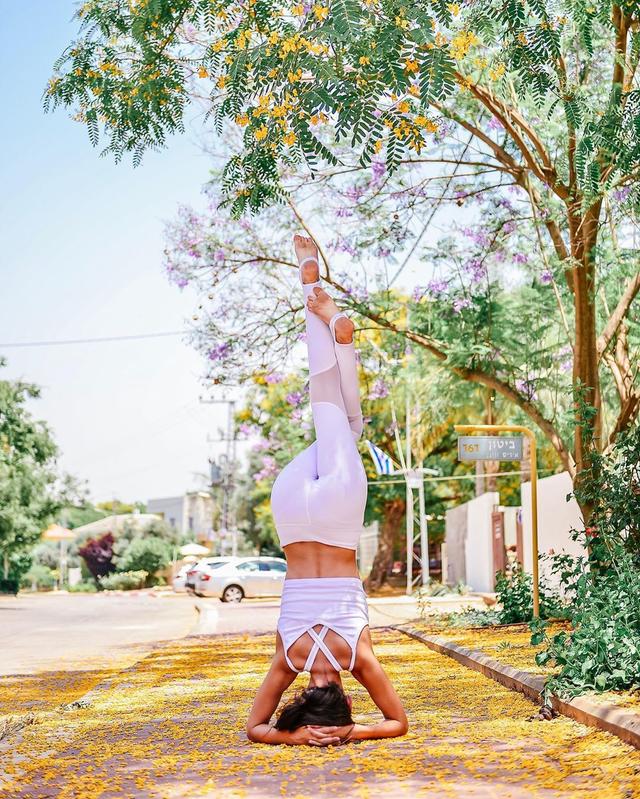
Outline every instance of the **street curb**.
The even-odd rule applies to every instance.
[[[470,649],[456,644],[439,637],[427,635],[409,625],[392,625],[394,629],[421,642],[434,651],[452,658],[467,667],[477,671],[510,689],[521,693],[534,702],[539,704],[544,686],[544,677],[526,672],[504,664],[478,650]],[[563,700],[556,696],[551,696],[551,706],[559,713],[586,725],[593,726],[615,735],[635,748],[640,749],[640,714],[632,711],[609,704],[598,704],[584,697],[577,697],[571,700]]]

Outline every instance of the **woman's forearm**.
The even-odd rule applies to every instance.
[[[281,731],[268,724],[264,723],[247,729],[247,736],[250,741],[258,743],[277,744],[284,744],[289,743],[290,734],[286,731]]]
[[[406,734],[408,727],[408,723],[393,719],[385,719],[384,721],[369,725],[364,725],[356,724],[348,740],[361,740],[398,737]]]

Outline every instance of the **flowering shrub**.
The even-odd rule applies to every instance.
[[[102,588],[106,590],[130,590],[143,588],[145,584],[148,573],[143,570],[129,571],[117,572],[104,577],[100,578],[99,583]]]

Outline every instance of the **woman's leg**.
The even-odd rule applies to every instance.
[[[310,504],[320,509],[325,482],[327,498],[331,500],[332,515],[346,519],[360,514],[364,496],[366,502],[366,476],[356,444],[352,424],[357,426],[361,419],[357,386],[357,369],[353,340],[353,323],[344,316],[334,319],[339,312],[335,302],[319,287],[317,253],[315,246],[309,239],[295,237],[295,245],[301,267],[300,273],[305,301],[306,336],[309,360],[309,379],[310,397],[315,429],[318,483],[314,488],[315,497]],[[343,387],[347,395],[348,409],[343,394]],[[340,362],[344,367],[344,376],[340,369]]]

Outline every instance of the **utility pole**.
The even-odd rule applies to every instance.
[[[236,400],[225,399],[200,399],[201,404],[227,404],[227,427],[226,434],[218,438],[207,437],[208,442],[224,442],[227,450],[220,456],[218,465],[214,461],[210,461],[211,471],[211,485],[220,485],[222,492],[221,532],[221,548],[223,550],[227,535],[231,532],[232,556],[237,556],[238,539],[237,523],[235,509],[231,500],[235,486],[236,456],[236,433],[234,421]]]

